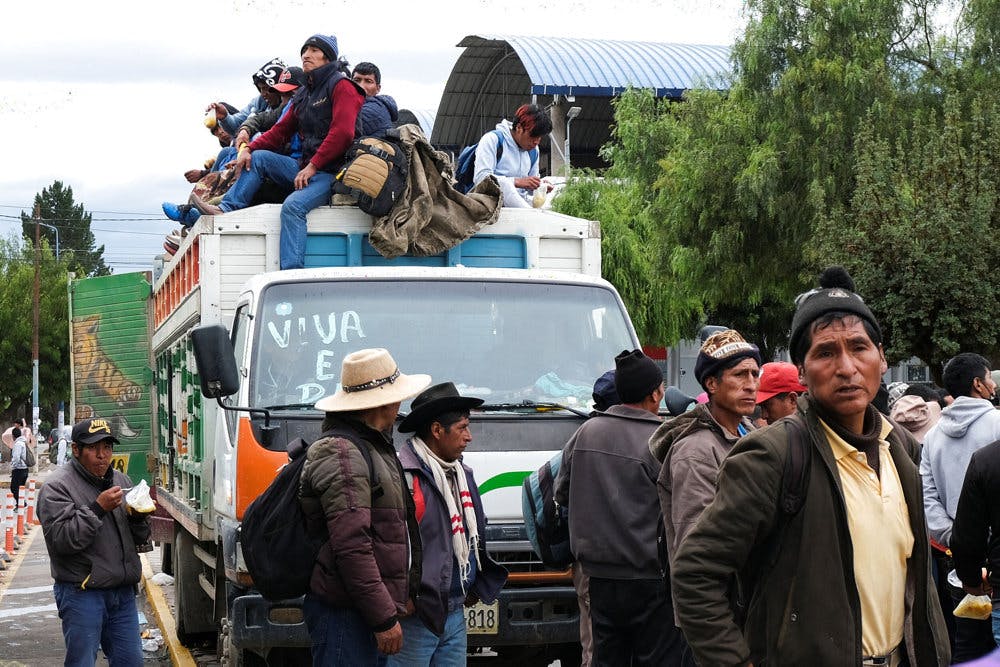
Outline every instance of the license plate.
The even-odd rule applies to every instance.
[[[467,629],[468,634],[497,634],[499,626],[499,602],[495,601],[491,604],[485,604],[481,602],[477,602],[472,606],[465,609]]]

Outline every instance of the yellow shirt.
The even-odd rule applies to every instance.
[[[888,654],[902,642],[904,630],[907,561],[912,553],[914,538],[909,522],[908,511],[897,472],[886,439],[893,426],[883,418],[882,429],[879,439],[879,475],[868,465],[865,454],[843,440],[825,423],[821,421],[836,461],[846,506],[848,523],[853,545],[854,574],[859,596],[862,615],[862,656],[878,656]]]

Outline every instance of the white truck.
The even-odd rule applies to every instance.
[[[562,447],[589,412],[594,379],[613,367],[616,353],[640,346],[619,294],[600,275],[600,233],[597,223],[540,210],[503,209],[500,220],[451,250],[434,257],[382,258],[367,241],[372,219],[353,207],[322,207],[309,215],[305,270],[278,271],[279,207],[260,206],[216,217],[204,216],[154,283],[152,299],[152,338],[158,430],[156,449],[157,498],[175,520],[172,561],[176,584],[176,620],[180,638],[218,631],[226,663],[291,664],[309,644],[299,601],[273,604],[255,593],[240,551],[239,528],[243,513],[286,461],[285,444],[299,436],[310,442],[319,435],[322,415],[311,406],[321,397],[336,391],[342,357],[351,350],[387,347],[405,372],[430,374],[435,382],[453,381],[463,394],[485,398],[486,404],[472,415],[473,441],[464,456],[476,475],[488,520],[489,551],[512,572],[498,602],[467,610],[470,652],[487,646],[503,655],[546,664],[552,657],[579,658],[578,610],[569,570],[557,572],[543,566],[527,542],[521,511],[521,481]],[[232,395],[214,401],[201,395],[191,331],[210,324],[227,327],[240,383]]]

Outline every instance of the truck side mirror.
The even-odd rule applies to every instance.
[[[193,329],[191,334],[197,368],[200,380],[202,394],[208,398],[219,398],[235,394],[239,388],[239,375],[234,354],[227,330],[223,325],[208,325]]]
[[[665,390],[665,403],[668,413],[672,416],[678,416],[684,413],[690,409],[692,405],[696,403],[695,399],[685,394],[675,386],[668,386]]]

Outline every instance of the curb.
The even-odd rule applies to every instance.
[[[143,585],[146,592],[147,599],[153,611],[167,647],[171,662],[174,667],[196,667],[196,662],[187,648],[181,644],[176,634],[176,625],[169,605],[160,586],[152,582],[153,571],[145,554],[140,554],[142,569]]]

